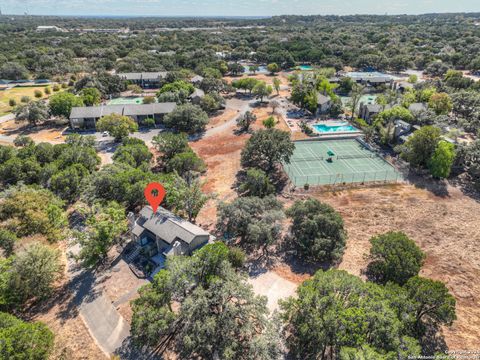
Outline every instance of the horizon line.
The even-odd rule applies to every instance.
[[[480,17],[480,11],[465,11],[463,12],[437,12],[415,13],[386,13],[382,14],[378,13],[363,13],[341,14],[291,14],[269,15],[239,15],[235,16],[229,15],[144,15],[139,14],[135,15],[95,14],[86,15],[80,14],[32,14],[26,13],[22,14],[18,13],[2,13],[0,16],[10,16],[33,17],[61,17],[84,18],[172,18],[205,19],[212,18],[235,19],[250,19],[254,18],[259,19],[263,19],[277,17],[297,16],[302,17],[317,16],[322,17],[335,16],[339,17],[358,16],[385,16],[389,17],[398,16],[418,16],[429,15],[464,14],[471,15],[478,14]]]

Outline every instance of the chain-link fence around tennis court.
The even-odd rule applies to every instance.
[[[300,187],[306,184],[311,186],[324,185],[349,184],[360,183],[378,183],[382,182],[389,183],[393,183],[403,181],[402,175],[393,168],[392,169],[363,172],[357,172],[337,174],[313,175],[295,175],[290,170],[288,165],[284,167],[290,179],[294,185]]]

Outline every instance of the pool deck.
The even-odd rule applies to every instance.
[[[347,121],[341,120],[327,120],[325,121],[318,121],[314,123],[309,125],[314,132],[315,136],[313,139],[321,137],[323,139],[338,139],[339,137],[346,138],[350,137],[351,138],[356,138],[364,133],[359,129],[355,128],[355,131],[346,131],[324,132],[318,131],[313,125],[324,125],[333,127],[336,126],[350,126],[355,127]]]

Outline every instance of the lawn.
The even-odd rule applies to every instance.
[[[30,87],[16,87],[6,90],[0,91],[0,116],[8,113],[12,111],[12,107],[8,105],[10,99],[14,99],[19,103],[22,96],[28,96],[33,99],[35,99],[34,94],[35,90],[39,90],[43,93],[43,98],[49,97],[45,95],[44,90],[47,86],[32,86]]]

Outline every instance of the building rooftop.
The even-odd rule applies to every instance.
[[[108,105],[88,107],[73,107],[70,116],[71,119],[82,118],[99,118],[103,116],[109,115],[114,113],[127,116],[145,115],[162,114],[166,114],[171,112],[176,108],[176,103],[172,102],[167,102],[163,103],[143,104]]]
[[[205,79],[202,76],[198,75],[194,76],[190,81],[193,83],[198,83],[203,81]]]
[[[134,234],[140,234],[145,228],[169,244],[172,244],[178,238],[189,244],[198,236],[210,236],[209,233],[198,226],[189,222],[182,218],[161,207],[160,206],[155,214],[150,206],[145,206],[140,212],[140,216],[137,220],[134,229],[132,230]]]
[[[156,80],[165,78],[167,76],[168,72],[133,72],[131,73],[118,73],[117,75],[122,78],[126,80]]]
[[[199,97],[203,97],[205,96],[205,92],[203,90],[196,88],[195,88],[194,92],[188,97],[192,98]]]
[[[419,112],[427,110],[427,105],[423,103],[411,103],[408,109],[411,112]]]
[[[330,97],[328,97],[322,94],[318,94],[317,97],[317,104],[319,105],[323,105],[328,103],[329,101],[330,103]]]

